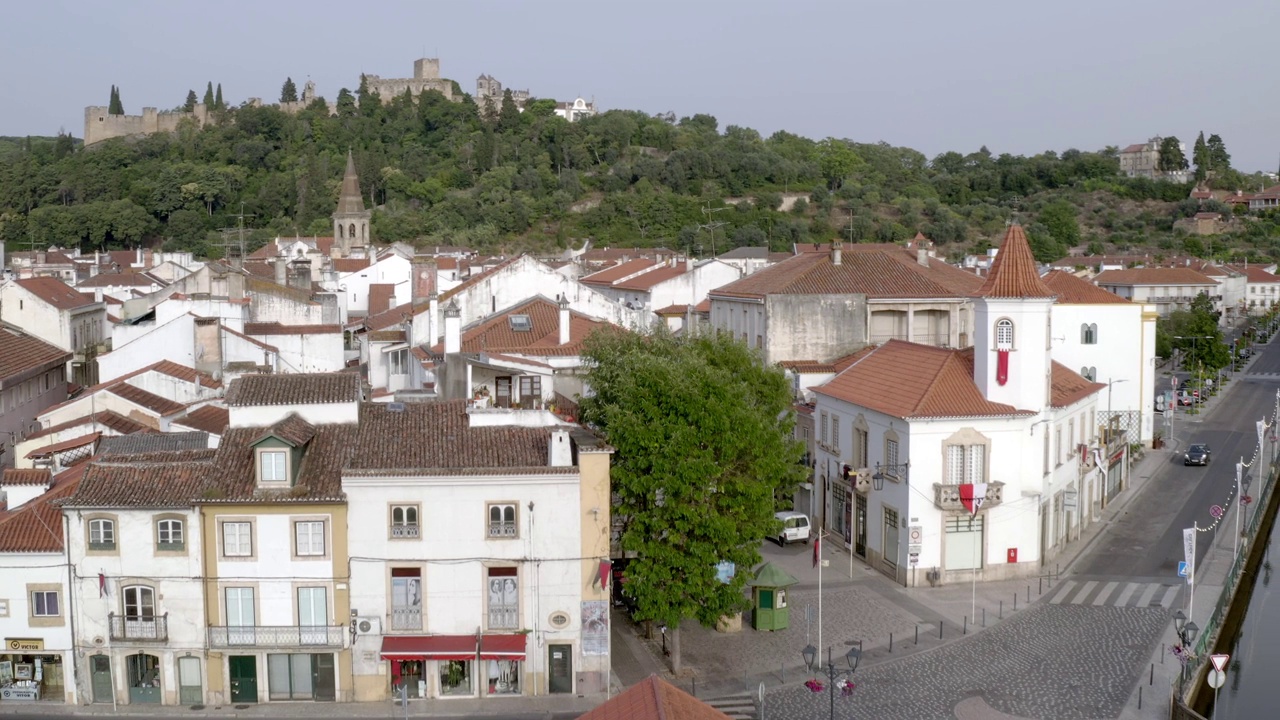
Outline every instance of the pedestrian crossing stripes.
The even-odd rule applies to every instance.
[[[756,720],[756,708],[754,698],[750,693],[702,701],[723,713],[734,720]]]
[[[1181,588],[1180,584],[1113,581],[1084,581],[1066,580],[1050,591],[1049,603],[1057,605],[1079,605],[1125,607],[1156,607],[1171,608]]]

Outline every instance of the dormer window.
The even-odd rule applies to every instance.
[[[288,462],[288,452],[283,449],[259,449],[258,454],[258,485],[289,485]]]

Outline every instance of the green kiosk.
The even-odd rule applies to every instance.
[[[752,627],[757,630],[781,630],[789,627],[789,610],[786,596],[788,587],[797,583],[797,579],[772,563],[766,563],[756,571],[754,578],[747,583],[752,589],[753,611]]]

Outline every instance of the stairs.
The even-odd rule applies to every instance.
[[[757,714],[754,694],[746,693],[732,695],[703,701],[704,703],[713,707],[735,720],[756,720]]]

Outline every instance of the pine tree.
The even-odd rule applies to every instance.
[[[197,102],[197,96],[193,89],[188,92],[184,106],[184,110],[187,112],[192,112]]]
[[[280,100],[281,103],[298,102],[298,95],[296,86],[291,77],[287,77],[282,88]]]
[[[1203,131],[1200,132],[1193,146],[1193,154],[1192,159],[1195,166],[1195,176],[1198,182],[1205,179],[1212,163],[1208,151]]]
[[[215,100],[212,82],[210,81],[208,84],[202,101],[206,108],[210,110],[215,109]]]
[[[112,85],[109,103],[108,113],[114,115],[123,115],[124,111],[117,86]]]
[[[1221,137],[1217,134],[1211,134],[1206,142],[1207,153],[1212,169],[1218,172],[1223,172],[1230,169],[1230,156]]]
[[[220,82],[216,88],[214,104],[217,110],[225,110],[225,107],[222,90]]]

